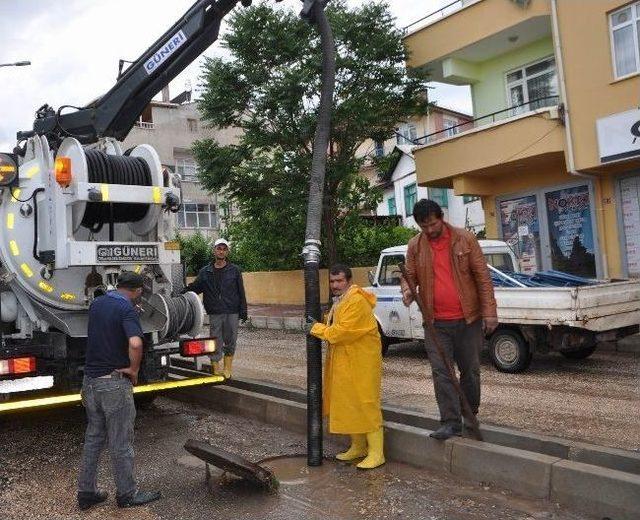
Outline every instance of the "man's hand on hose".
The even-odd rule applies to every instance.
[[[138,371],[134,371],[132,368],[128,367],[126,368],[118,369],[117,371],[128,377],[131,381],[134,386],[137,385],[138,381]]]
[[[403,304],[407,307],[409,307],[414,300],[412,292],[407,283],[403,281],[401,285],[402,298]]]
[[[307,316],[305,319],[304,328],[306,334],[310,334],[310,332],[313,326],[318,322],[316,319],[311,316]]]
[[[498,325],[498,318],[496,317],[487,317],[483,318],[483,332],[485,336],[487,336],[493,333],[497,327]]]

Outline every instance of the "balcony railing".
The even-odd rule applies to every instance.
[[[548,96],[539,98],[489,114],[474,119],[470,121],[458,124],[417,138],[412,140],[402,136],[415,145],[422,145],[435,142],[448,137],[452,137],[461,133],[493,123],[497,121],[525,114],[539,109],[558,105],[559,96]]]
[[[449,15],[462,9],[471,3],[474,3],[479,0],[456,0],[446,5],[438,10],[427,15],[404,27],[403,31],[405,35],[411,30],[413,30],[419,23],[422,27],[432,24]]]
[[[143,129],[153,129],[154,127],[154,123],[152,122],[140,121],[136,121],[135,123],[135,127],[136,126]]]

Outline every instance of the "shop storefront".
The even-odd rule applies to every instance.
[[[597,246],[593,188],[590,182],[581,182],[559,186],[556,186],[512,194],[496,198],[498,222],[498,231],[501,238],[510,244],[519,259],[521,271],[530,275],[536,271],[552,269],[590,278],[601,276]]]
[[[619,234],[621,238],[622,260],[624,275],[628,277],[636,278],[640,278],[640,173],[636,172],[635,174],[621,177],[618,182],[618,199],[620,203],[618,207]]]

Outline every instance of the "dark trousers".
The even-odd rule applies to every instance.
[[[453,320],[449,321],[435,321],[434,326],[438,341],[452,365],[454,360],[460,372],[460,384],[474,414],[477,414],[480,402],[480,364],[479,357],[483,342],[482,320],[478,320],[468,325],[464,320]],[[442,424],[461,424],[461,404],[460,399],[450,378],[449,373],[435,346],[428,328],[425,329],[425,346],[432,369],[434,389]]]
[[[112,466],[112,470],[117,492],[117,498],[126,500],[134,495],[136,491],[133,466],[134,460],[133,441],[136,412],[133,396],[131,381],[125,376],[116,374],[108,378],[90,378],[85,376],[82,389],[82,402],[85,408],[88,421],[78,482],[78,492],[97,492],[97,469],[100,455],[104,447],[108,443]]]

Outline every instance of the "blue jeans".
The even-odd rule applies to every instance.
[[[88,420],[78,482],[78,492],[97,492],[97,469],[100,455],[107,441],[111,458],[113,476],[116,484],[117,498],[125,500],[133,496],[137,490],[133,472],[134,458],[133,442],[134,434],[134,424],[136,413],[131,382],[127,377],[115,372],[110,378],[90,378],[85,376],[81,393]]]

